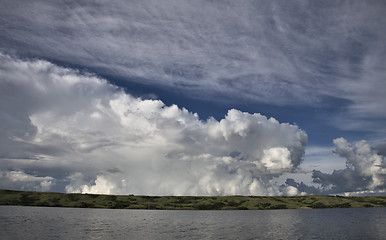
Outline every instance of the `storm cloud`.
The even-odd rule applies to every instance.
[[[279,122],[273,118],[269,118],[257,113],[251,114],[232,109],[219,122],[213,118],[203,120],[197,115],[175,105],[167,106],[160,100],[135,98],[105,80],[89,74],[58,66],[43,60],[18,59],[4,54],[1,57],[0,75],[1,79],[0,97],[2,126],[1,162],[2,178],[22,185],[24,180],[30,178],[42,189],[46,190],[58,183],[68,192],[121,194],[184,195],[276,195],[285,194],[288,189],[282,189],[271,180],[285,173],[292,172],[301,164],[307,139],[306,133],[294,125]]]
[[[330,187],[331,191],[338,192],[372,191],[382,190],[386,190],[386,183],[385,181],[386,177],[385,158],[376,151],[364,140],[358,142],[357,141],[353,147],[345,138],[338,138],[333,140],[336,148],[335,152],[340,156],[346,159],[346,169],[336,170],[331,174],[326,174],[315,170],[313,174],[314,182],[319,183],[324,187]]]
[[[285,186],[291,186],[296,188],[300,194],[302,192],[305,194],[344,194],[349,195],[354,194],[378,194],[386,192],[386,157],[372,147],[364,140],[358,141],[353,145],[343,138],[338,138],[333,140],[335,147],[334,153],[347,160],[346,161],[346,168],[333,170],[332,173],[324,173],[319,170],[315,169],[312,174],[313,182],[320,186],[310,186],[302,182],[298,183],[293,179],[287,179]]]

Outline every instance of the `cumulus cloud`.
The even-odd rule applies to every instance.
[[[154,100],[135,98],[105,80],[89,74],[58,66],[43,60],[19,59],[2,53],[0,71],[0,115],[2,129],[0,137],[0,160],[4,178],[10,178],[16,173],[11,169],[18,169],[18,173],[34,173],[30,177],[47,185],[61,182],[62,191],[89,193],[175,195],[267,195],[296,194],[293,188],[282,188],[272,180],[284,173],[292,172],[301,164],[307,139],[307,134],[295,125],[279,122],[273,118],[268,118],[258,113],[252,114],[231,109],[224,118],[219,121],[213,118],[203,120],[197,115],[175,105],[167,106],[160,100]]]
[[[327,1],[318,2],[298,1],[290,4],[279,1],[245,1],[241,2],[227,1],[181,1],[177,0],[157,1],[99,1],[95,3],[63,1],[22,1],[4,0],[0,12],[0,49],[9,53],[38,57],[81,66],[98,73],[121,77],[125,80],[146,85],[155,85],[189,93],[189,97],[225,101],[230,98],[280,105],[329,105],[331,100],[336,108],[335,101],[339,98],[342,115],[327,118],[340,128],[361,130],[365,127],[379,132],[384,123],[373,119],[386,117],[384,95],[386,70],[384,65],[386,53],[384,27],[386,19],[384,12],[385,1],[351,1],[347,2]]]
[[[296,187],[299,191],[303,191],[307,193],[322,193],[326,194],[335,193],[344,193],[348,195],[367,194],[384,193],[386,189],[386,157],[373,148],[364,140],[356,142],[353,146],[345,138],[338,138],[333,140],[335,147],[335,153],[346,159],[346,168],[335,170],[331,173],[324,173],[318,170],[314,170],[312,176],[314,183],[320,184],[319,189],[313,186],[309,186],[303,183],[297,183],[292,179],[287,179],[286,186]]]
[[[55,179],[49,176],[41,177],[28,174],[22,171],[17,171],[11,170],[13,171],[0,171],[0,189],[14,189],[42,191],[49,191],[55,183]]]

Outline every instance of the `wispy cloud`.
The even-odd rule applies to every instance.
[[[384,65],[386,53],[384,25],[386,21],[384,1],[354,1],[346,2],[326,1],[320,2],[298,1],[290,3],[267,1],[236,3],[232,1],[170,1],[112,1],[93,3],[32,1],[3,1],[0,12],[1,24],[0,48],[9,53],[40,57],[90,68],[97,72],[121,77],[128,81],[169,87],[187,92],[194,98],[214,98],[221,101],[231,98],[280,105],[328,105],[326,97],[347,100],[347,108],[341,109],[342,114],[332,120],[335,125],[350,130],[373,125],[375,118],[386,119],[384,94],[386,69]],[[349,116],[343,122],[341,116]]]

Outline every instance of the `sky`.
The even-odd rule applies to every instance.
[[[208,0],[122,1],[88,1],[1,0],[0,17],[0,189],[113,194],[176,195],[305,195],[309,194],[386,195],[386,29],[386,1],[304,1],[224,1]]]

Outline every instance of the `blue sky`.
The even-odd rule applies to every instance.
[[[290,2],[272,1],[118,1],[93,3],[32,1],[3,1],[0,12],[1,96],[2,145],[0,152],[2,188],[76,192],[195,195],[289,195],[319,193],[381,194],[385,192],[386,106],[386,30],[385,3],[381,1],[294,1]]]

